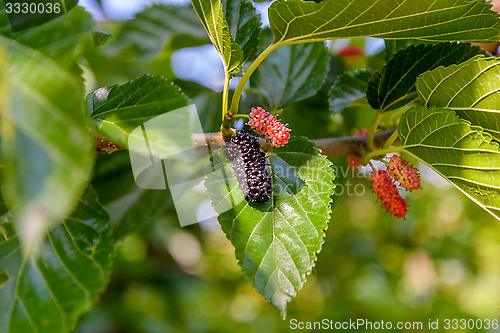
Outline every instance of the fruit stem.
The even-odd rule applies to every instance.
[[[234,134],[232,130],[231,131],[231,126],[234,121],[234,117],[232,113],[230,111],[225,114],[221,127],[221,129],[222,137],[225,142],[229,141],[229,140],[233,135]]]
[[[394,115],[393,116],[392,121],[395,125],[397,122],[406,111],[408,109],[404,109],[403,107],[403,110],[398,112]]]
[[[236,114],[231,117],[234,119],[241,118],[245,118],[249,119],[249,115],[245,114]]]
[[[253,73],[263,60],[275,49],[281,45],[278,43],[272,44],[267,47],[253,62],[249,67],[239,82],[236,88],[232,99],[230,111],[235,115],[238,115],[239,101],[240,99],[246,84]]]
[[[405,146],[401,146],[397,147],[387,148],[377,150],[370,152],[363,157],[362,161],[362,165],[366,165],[369,161],[375,157],[382,156],[384,156],[390,153],[401,152],[405,150]]]
[[[368,161],[368,164],[371,166],[372,170],[372,171],[376,171],[376,169],[374,165],[373,165],[371,161]]]
[[[225,77],[223,94],[222,107],[222,121],[225,121],[226,117],[226,114],[228,110],[229,89],[229,84],[230,76],[228,73],[227,69],[225,69]]]
[[[397,129],[387,140],[383,147],[384,149],[386,148],[390,148],[391,145],[398,139],[399,135],[399,133]]]
[[[383,113],[377,113],[373,124],[372,129],[370,132],[370,135],[368,139],[367,146],[367,151],[371,151],[373,144],[374,137],[379,125],[381,120],[383,116]]]
[[[387,122],[388,126],[391,126],[393,123],[392,119],[394,112],[394,110],[393,110],[388,113]]]

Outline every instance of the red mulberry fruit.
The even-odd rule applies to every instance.
[[[248,125],[257,133],[264,136],[270,143],[271,147],[279,147],[283,146],[288,143],[290,136],[290,130],[287,125],[280,122],[276,116],[271,114],[260,107],[254,107],[249,115],[250,119]]]
[[[248,125],[257,133],[261,135],[263,135],[265,128],[266,121],[270,113],[264,110],[263,108],[259,107],[255,107],[250,110]]]
[[[372,172],[371,178],[371,182],[373,190],[376,195],[379,199],[383,208],[388,212],[396,217],[401,218],[406,217],[408,210],[408,205],[404,198],[400,194],[396,186],[393,182],[391,177],[388,172],[384,170]]]
[[[401,157],[394,154],[391,158],[387,167],[387,170],[391,176],[401,184],[406,190],[411,191],[420,189],[421,187],[420,177],[418,171],[414,168],[412,164],[405,160]]]
[[[238,182],[239,186],[243,192],[247,201],[254,203],[262,203],[270,200],[272,193],[272,185],[271,178],[265,168],[266,163],[265,154],[260,148],[259,142],[256,137],[249,133],[238,133],[230,139],[226,147],[226,153],[234,170],[234,174]]]

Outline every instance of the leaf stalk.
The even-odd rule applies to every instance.
[[[370,160],[376,157],[380,156],[384,156],[390,153],[401,152],[405,151],[405,146],[400,146],[398,147],[394,147],[381,149],[370,152],[365,155],[362,160],[362,165],[364,165],[368,164]]]
[[[381,120],[383,116],[383,113],[377,113],[376,117],[373,124],[372,129],[370,132],[370,133],[367,144],[367,151],[371,151],[373,146],[373,141],[377,130]]]
[[[236,88],[232,99],[230,111],[234,115],[238,115],[239,102],[244,89],[246,84],[253,73],[266,57],[275,49],[281,45],[278,43],[272,44],[267,47],[252,63],[247,70],[239,82]]]

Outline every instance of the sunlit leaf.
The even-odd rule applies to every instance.
[[[423,104],[429,106],[446,107],[456,111],[457,115],[469,121],[475,125],[480,125],[496,139],[500,141],[500,79],[500,61],[496,58],[488,58],[479,56],[464,63],[447,67],[440,67],[430,72],[422,74],[417,80],[417,88]]]
[[[121,85],[116,85],[109,87],[100,88],[88,96],[87,106],[89,114],[89,118],[95,120],[101,133],[115,143],[125,147],[127,146],[128,135],[137,127],[154,117],[179,108],[187,106],[189,102],[188,98],[181,92],[179,88],[163,77],[158,77],[146,75]]]
[[[482,0],[477,1],[455,0],[422,0],[418,1],[410,0],[397,1],[391,0],[326,0],[319,2],[290,0],[286,1],[279,0],[272,3],[269,9],[269,16],[271,27],[275,35],[275,42],[281,45],[340,38],[373,37],[388,39],[417,39],[431,41],[448,41],[452,40],[484,42],[492,42],[499,39],[499,27],[498,14],[490,10],[491,5]]]
[[[500,150],[498,144],[491,141],[491,136],[480,129],[471,125],[457,116],[453,110],[442,108],[420,106],[407,111],[400,120],[399,129],[401,142],[407,152],[414,156],[443,176],[468,197],[500,221]]]
[[[231,34],[227,23],[224,17],[223,8],[220,0],[192,0],[191,2],[211,40],[219,53],[223,61],[226,73],[229,74],[234,74],[240,72],[243,59],[243,53],[239,45],[234,40]]]

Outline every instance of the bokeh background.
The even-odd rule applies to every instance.
[[[431,171],[420,165],[423,177],[423,189],[405,196],[410,207],[408,216],[403,220],[395,219],[382,209],[371,192],[366,176],[346,167],[346,157],[332,158],[338,171],[332,218],[317,264],[304,287],[290,304],[286,320],[252,288],[237,265],[233,248],[214,220],[181,228],[167,191],[145,191],[135,187],[127,152],[120,151],[109,155],[100,153],[93,185],[115,221],[129,220],[140,227],[140,231],[122,240],[117,251],[111,283],[96,307],[82,318],[78,333],[131,332],[248,332],[269,333],[290,331],[290,319],[301,321],[319,321],[325,318],[335,321],[346,321],[361,318],[372,321],[420,321],[452,319],[498,319],[500,315],[500,223]],[[197,106],[206,132],[218,131],[219,125],[223,74],[221,62],[198,21],[169,16],[174,6],[190,5],[182,0],[153,5],[153,1],[86,0],[79,2],[95,16],[99,28],[112,34],[112,38],[94,51],[90,50],[82,62],[88,93],[100,87],[124,82],[146,73],[165,76],[178,84]],[[316,96],[289,105],[281,112],[281,118],[290,124],[294,134],[315,138],[351,135],[372,123],[374,111],[365,107],[350,107],[332,117],[328,102],[328,90],[342,71],[362,68],[379,69],[384,63],[384,42],[376,39],[330,41],[331,67],[325,84]],[[260,104],[259,96],[248,93],[242,104],[242,111]],[[271,2],[255,2],[266,25],[266,10]],[[200,215],[209,206],[199,206]]]

